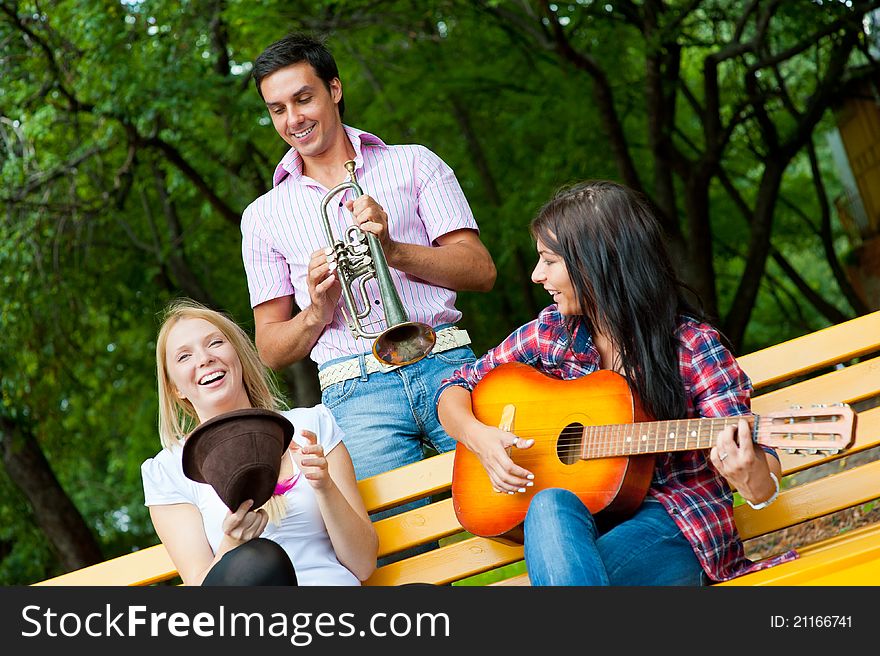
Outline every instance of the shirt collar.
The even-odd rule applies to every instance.
[[[303,178],[301,157],[295,148],[291,147],[276,167],[273,176],[273,187],[277,187],[282,181],[288,177],[293,181],[298,181]],[[378,137],[370,133],[347,125],[342,125],[355,151],[356,168],[360,168],[363,164],[362,150],[363,146],[376,146],[384,148],[388,146]]]
[[[594,344],[592,334],[584,318],[582,318],[575,323],[573,333],[569,336],[571,350],[576,356],[596,365],[598,368],[599,360],[599,354]],[[562,317],[562,321],[565,322],[565,317]]]

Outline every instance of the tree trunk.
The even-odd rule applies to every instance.
[[[502,204],[502,198],[484,150],[470,119],[470,115],[465,106],[454,96],[450,96],[449,100],[455,118],[464,137],[472,161],[478,173],[487,197],[493,207],[500,208]],[[513,261],[517,285],[520,289],[522,294],[521,302],[530,312],[529,316],[536,316],[540,310],[535,303],[532,292],[533,286],[530,273],[531,269],[528,265],[519,247],[514,247],[514,257]],[[512,324],[514,317],[508,313],[506,308],[511,308],[510,302],[502,304],[503,321],[507,324]]]
[[[690,177],[686,182],[684,192],[684,202],[688,223],[689,248],[687,257],[680,264],[684,281],[692,287],[697,294],[704,310],[713,321],[719,317],[713,257],[709,194],[709,177],[697,174]]]
[[[212,296],[204,286],[191,268],[185,252],[183,230],[176,207],[168,191],[166,184],[166,173],[162,166],[154,163],[152,167],[157,193],[161,202],[168,230],[167,239],[169,246],[169,253],[167,257],[167,264],[173,278],[182,291],[192,299],[210,307],[219,309]]]
[[[778,251],[771,247],[771,256],[776,263],[788,277],[805,299],[824,317],[832,324],[842,323],[852,318],[843,313],[835,306],[827,301],[819,294],[809,286],[785,258]]]
[[[750,238],[747,251],[746,265],[729,312],[724,323],[724,331],[737,352],[741,348],[745,334],[764,274],[767,260],[771,250],[771,234],[774,210],[778,197],[783,173],[789,158],[783,156],[781,161],[768,160],[757,196],[753,218],[751,222]]]
[[[0,446],[5,469],[13,483],[19,488],[30,503],[36,522],[53,547],[65,571],[72,571],[102,561],[104,557],[97,541],[80,513],[59,483],[31,430],[7,418],[0,418]]]
[[[304,406],[312,406],[321,402],[321,391],[317,376],[317,365],[309,358],[305,358],[285,368],[280,374],[289,391],[288,396],[292,405],[297,407]]]

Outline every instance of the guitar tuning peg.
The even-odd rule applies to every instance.
[[[818,453],[818,450],[815,448],[810,448],[806,450],[806,453],[810,455],[814,455]]]
[[[798,404],[796,404],[791,406],[791,409],[795,409],[796,410],[802,409],[802,406]]]
[[[797,453],[797,449],[792,448],[788,448],[786,449],[787,453],[792,454],[792,455]]]
[[[833,449],[829,449],[828,452],[829,455],[834,455],[840,453],[840,449],[834,448]]]

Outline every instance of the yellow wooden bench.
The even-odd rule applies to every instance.
[[[736,507],[735,518],[743,539],[757,538],[880,498],[880,460],[870,461],[864,452],[880,444],[880,356],[880,332],[880,311],[738,358],[757,389],[752,408],[759,414],[792,406],[841,401],[849,403],[858,411],[856,442],[846,453],[830,456],[782,455],[784,473],[783,490],[775,504],[757,512],[744,505]],[[432,496],[431,504],[376,522],[382,557],[422,544],[440,544],[426,551],[380,567],[366,583],[370,585],[395,585],[417,582],[440,584],[467,583],[468,577],[492,571],[493,585],[528,585],[520,547],[464,533],[455,516],[449,494],[454,454],[448,453],[359,482],[360,490],[370,512],[397,507],[412,500]],[[779,552],[796,546],[801,558],[720,585],[880,585],[880,522],[809,544],[779,544]],[[177,579],[175,568],[163,546],[157,545],[35,584],[40,585],[148,585]],[[797,485],[807,472],[823,473],[830,467],[835,470],[816,480]],[[850,465],[849,460],[860,453],[867,462]]]

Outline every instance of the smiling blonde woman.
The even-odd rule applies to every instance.
[[[159,431],[163,449],[141,465],[145,497],[155,529],[186,585],[357,585],[375,570],[378,540],[358,491],[353,467],[340,429],[324,405],[286,410],[269,371],[261,362],[252,341],[231,318],[188,299],[178,299],[167,307],[157,339],[156,354],[159,403]],[[278,411],[296,427],[289,448],[282,457],[275,493],[263,508],[252,508],[252,500],[246,500],[236,509],[227,508],[211,485],[190,480],[183,472],[182,457],[186,437],[199,425],[222,414],[249,407]]]

